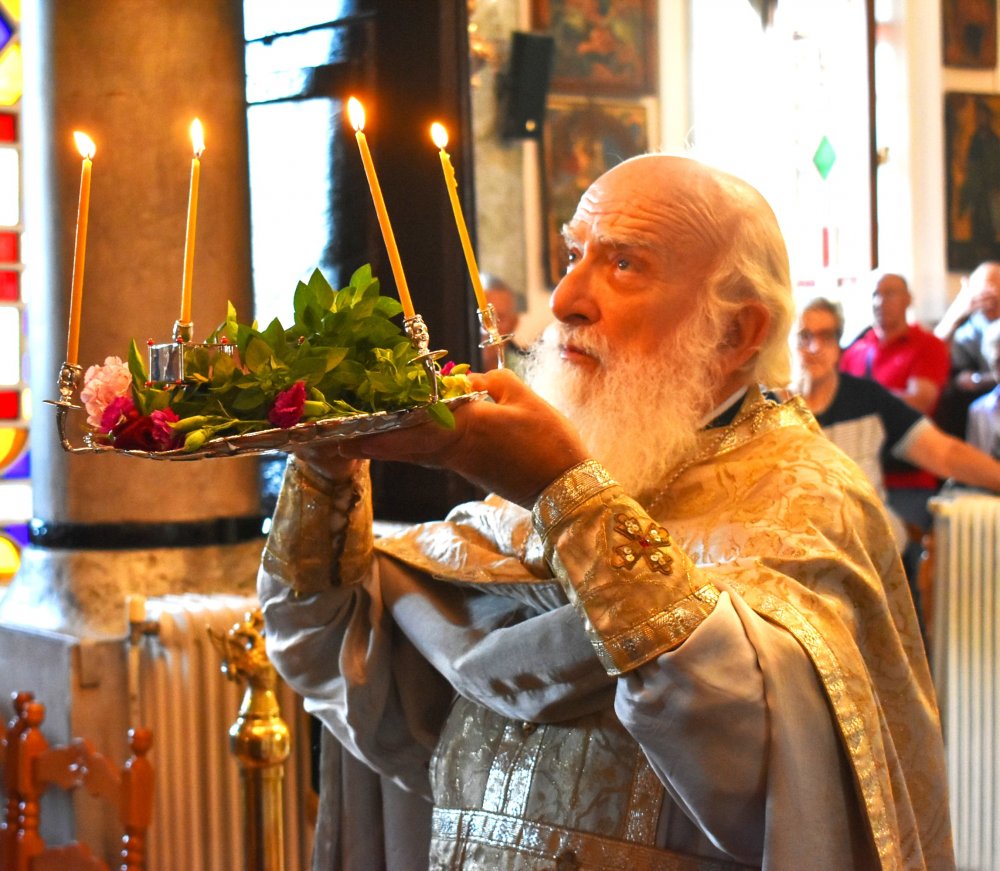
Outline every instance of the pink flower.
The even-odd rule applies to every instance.
[[[152,421],[152,436],[159,450],[168,450],[178,446],[181,440],[181,435],[173,430],[170,424],[180,419],[171,407],[165,409],[153,411],[150,416]]]
[[[456,365],[454,361],[447,361],[441,369],[441,375],[445,376],[449,375]]]
[[[128,394],[132,385],[132,377],[126,365],[118,356],[108,356],[102,366],[96,365],[90,366],[86,371],[80,397],[84,404],[87,412],[87,422],[94,428],[101,428],[104,412],[114,400]]]
[[[130,393],[126,393],[111,400],[103,412],[96,425],[99,432],[106,433],[111,433],[125,423],[135,419],[139,416],[134,404]]]
[[[278,394],[267,416],[268,421],[275,426],[282,428],[289,428],[298,423],[302,416],[306,397],[305,382],[300,380],[285,390]]]

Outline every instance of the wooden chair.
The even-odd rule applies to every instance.
[[[145,835],[151,820],[153,789],[153,769],[146,755],[152,744],[151,730],[135,728],[128,731],[132,755],[120,769],[95,750],[89,741],[78,737],[66,745],[50,746],[41,731],[45,708],[28,693],[18,693],[14,698],[15,716],[2,732],[4,779],[7,793],[6,816],[0,834],[0,871],[109,871],[109,864],[95,855],[87,845],[79,842],[51,847],[46,845],[39,832],[40,797],[50,787],[72,790],[82,787],[90,794],[115,805],[123,830],[119,860],[114,866],[119,871],[145,871]]]

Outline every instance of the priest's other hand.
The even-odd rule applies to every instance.
[[[470,376],[474,390],[487,392],[493,401],[470,402],[455,409],[455,429],[447,429],[433,422],[344,442],[338,447],[344,458],[390,460],[452,470],[477,485],[530,509],[539,494],[562,473],[587,459],[589,455],[570,421],[543,400],[509,370],[495,370]]]

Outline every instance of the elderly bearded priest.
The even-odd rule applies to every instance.
[[[885,515],[867,481],[820,432],[803,406],[766,400],[757,385],[787,381],[792,304],[786,251],[773,213],[759,194],[740,180],[681,157],[643,156],[618,165],[590,186],[566,230],[570,266],[550,302],[560,328],[554,346],[542,351],[533,384],[562,414],[505,370],[474,379],[495,401],[463,405],[454,432],[428,425],[300,455],[290,462],[263,560],[259,586],[273,661],[349,751],[406,787],[434,799],[429,867],[479,869],[908,869],[953,867],[941,739],[933,690],[910,597]],[[390,458],[452,468],[496,494],[394,538],[373,542],[367,468],[361,457]]]

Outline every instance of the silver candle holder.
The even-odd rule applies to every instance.
[[[77,453],[90,451],[90,447],[74,447],[67,436],[66,429],[66,417],[70,409],[80,410],[81,406],[74,402],[73,398],[78,389],[83,370],[80,365],[64,361],[60,369],[58,380],[58,389],[60,397],[58,400],[45,400],[46,404],[56,407],[56,422],[61,446],[65,452]]]
[[[166,387],[183,385],[187,380],[187,359],[193,352],[202,351],[207,355],[206,364],[211,368],[213,359],[220,354],[232,357],[235,351],[235,345],[226,341],[215,343],[197,343],[192,341],[193,333],[193,323],[183,321],[174,321],[172,332],[173,337],[172,341],[163,343],[148,342],[148,362],[149,383]]]
[[[505,355],[504,346],[513,338],[513,334],[501,334],[497,323],[496,310],[492,303],[488,303],[486,306],[477,310],[480,324],[486,336],[478,346],[482,349],[489,347],[496,347],[497,361],[497,369],[505,369]]]
[[[417,354],[410,362],[420,362],[427,373],[431,391],[431,403],[437,402],[440,398],[439,375],[436,361],[447,355],[447,350],[429,351],[429,332],[420,314],[404,319],[404,330]]]

